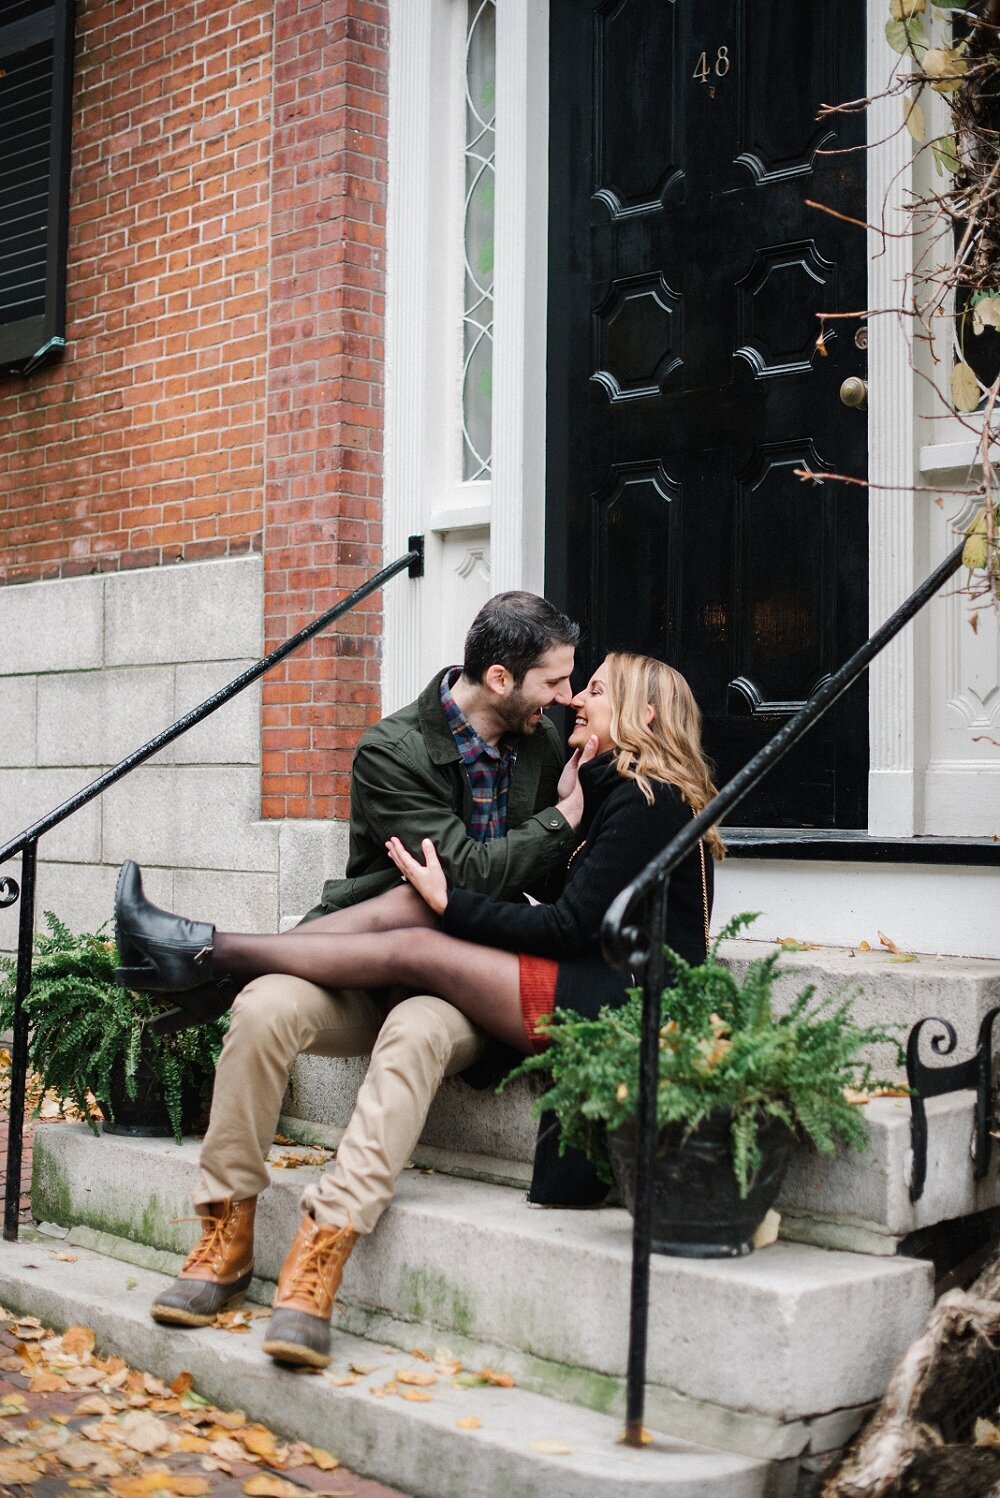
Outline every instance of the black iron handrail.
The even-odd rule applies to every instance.
[[[162,749],[191,729],[405,569],[410,577],[423,576],[424,537],[409,536],[407,552],[377,573],[274,650],[165,729],[0,848],[0,865],[21,852],[21,885],[9,876],[0,877],[0,908],[11,906],[20,898],[19,925],[11,1064],[3,1237],[8,1241],[17,1241],[23,1142],[23,1119],[27,1072],[28,1025],[23,1003],[30,989],[33,945],[35,881],[38,843],[41,837]]]
[[[626,1402],[626,1443],[643,1445],[642,1421],[644,1404],[649,1288],[652,1193],[655,1148],[660,1000],[665,975],[664,942],[670,875],[704,835],[753,789],[803,735],[862,674],[879,653],[961,567],[963,541],[845,663],[809,699],[691,822],[656,855],[608,908],[602,927],[602,942],[607,961],[620,970],[634,973],[644,995],[638,1106],[638,1141]]]

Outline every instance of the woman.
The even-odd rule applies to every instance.
[[[599,927],[610,901],[715,793],[700,748],[700,716],[685,680],[668,666],[648,658],[611,654],[572,703],[577,713],[569,743],[579,763],[585,798],[582,838],[569,863],[563,892],[551,905],[499,903],[467,891],[449,891],[432,843],[425,839],[422,863],[391,837],[386,850],[406,881],[386,894],[273,937],[228,933],[160,911],[144,899],[138,866],[124,864],[116,893],[117,938],[122,962],[117,977],[126,986],[172,995],[195,1020],[218,1011],[219,993],[277,973],[304,980],[309,992],[393,987],[447,1001],[478,1026],[523,1054],[545,1043],[536,1026],[557,1004],[593,1015],[603,1003],[621,1003],[629,979],[606,966],[599,945]],[[344,1264],[359,1235],[373,1227],[344,1210],[342,1185],[333,1180],[334,1202],[323,1195],[323,1179],[303,1194],[304,1215],[281,1271],[264,1351],[280,1362],[323,1368],[329,1361],[329,1321]],[[233,1188],[221,1200],[218,1190],[198,1199],[203,1233],[174,1283],[158,1295],[151,1309],[155,1320],[178,1326],[206,1325],[217,1310],[240,1299],[252,1275],[254,1195]],[[672,876],[666,941],[691,963],[705,956],[711,898],[711,863],[698,848]],[[552,1184],[531,1193],[532,1201],[584,1204],[595,1199],[585,1161],[559,1176],[554,1131],[541,1131],[535,1179]],[[260,985],[249,984],[237,1002],[218,1077],[237,1028],[255,1016],[278,1030],[288,1029],[288,1012],[271,1008]],[[357,1149],[366,1183],[381,1170],[384,1199],[391,1195],[397,1167],[363,1149]],[[238,1108],[218,1115],[214,1105],[207,1143],[239,1128]],[[288,1071],[265,1052],[263,1062],[278,1078],[278,1098]],[[338,1169],[361,1106],[360,1096],[336,1161]],[[716,857],[723,849],[714,831],[705,838]],[[274,1128],[257,1145],[261,1160]],[[377,1043],[394,1023],[390,1012]]]
[[[539,1048],[538,1021],[558,1006],[589,1014],[624,999],[628,976],[611,971],[600,953],[600,923],[611,901],[716,792],[700,747],[700,714],[685,679],[672,668],[653,658],[611,653],[571,704],[577,713],[568,745],[576,752],[596,738],[597,756],[580,771],[586,799],[581,841],[570,859],[563,892],[553,904],[507,904],[464,890],[449,891],[432,843],[424,840],[422,864],[393,836],[386,849],[408,886],[280,935],[229,934],[161,912],[144,900],[138,867],[124,865],[115,899],[122,983],[176,996],[178,1005],[198,1016],[208,986],[224,977],[239,985],[265,973],[283,972],[330,988],[354,985],[431,990],[465,1013],[475,1024],[522,1053]],[[710,860],[700,845],[672,874],[666,940],[684,959],[695,964],[706,956],[713,884]],[[721,839],[713,829],[705,840],[714,859],[724,854]]]

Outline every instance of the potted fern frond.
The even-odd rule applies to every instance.
[[[208,1096],[226,1025],[226,1018],[168,1035],[152,1034],[143,1023],[163,1011],[161,1001],[125,990],[113,981],[118,958],[113,942],[101,930],[76,935],[49,910],[45,914],[46,930],[35,934],[31,990],[24,1004],[29,1024],[28,1063],[43,1089],[72,1104],[97,1132],[88,1098],[100,1102],[106,1131],[180,1138]],[[12,1025],[17,961],[4,957],[0,961],[0,1031]]]
[[[863,1093],[894,1085],[874,1078],[867,1050],[887,1044],[900,1065],[903,1058],[896,1035],[885,1028],[857,1024],[849,997],[816,998],[814,986],[805,988],[785,1013],[774,1012],[773,991],[780,951],[751,963],[741,980],[719,959],[719,943],[736,935],[755,918],[744,914],[729,922],[703,964],[693,968],[671,953],[672,984],[661,996],[653,1248],[663,1253],[701,1257],[732,1256],[750,1252],[755,1231],[776,1199],[794,1141],[807,1140],[829,1155],[840,1145],[863,1149],[868,1130],[858,1108],[846,1100],[845,1089]],[[544,1030],[549,1048],[525,1060],[514,1073],[540,1076],[546,1086],[535,1110],[551,1110],[559,1121],[562,1145],[584,1149],[605,1181],[615,1180],[630,1211],[634,1203],[642,997],[635,989],[621,1008],[604,1007],[596,1021],[558,1009]]]

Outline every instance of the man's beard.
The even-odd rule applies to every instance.
[[[496,710],[507,731],[518,734],[531,734],[537,729],[540,723],[541,714],[537,704],[530,703],[523,691],[516,686],[511,693]]]

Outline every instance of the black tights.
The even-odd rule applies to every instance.
[[[482,1029],[526,1054],[530,1049],[521,1014],[518,959],[515,954],[459,940],[438,931],[436,917],[411,889],[401,886],[376,899],[336,912],[277,936],[216,932],[213,949],[215,969],[245,982],[268,973],[285,973],[330,989],[340,987],[376,988],[400,985],[414,992],[430,992],[449,1001]]]

